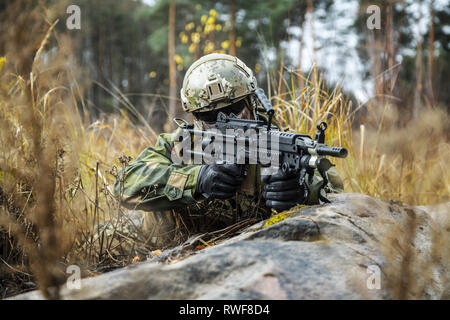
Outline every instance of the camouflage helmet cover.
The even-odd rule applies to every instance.
[[[181,97],[183,110],[187,112],[204,112],[223,108],[241,99],[254,92],[257,87],[256,79],[251,71],[239,58],[226,54],[213,53],[204,56],[193,63],[187,71],[183,81],[183,85],[180,93]]]

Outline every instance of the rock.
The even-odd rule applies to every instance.
[[[289,217],[275,224],[264,227],[264,221],[254,224],[238,235],[215,245],[196,252],[189,256],[169,263],[162,263],[152,259],[92,278],[82,279],[80,290],[61,289],[63,299],[377,299],[420,298],[434,299],[449,298],[449,259],[448,250],[449,230],[444,229],[431,218],[427,207],[414,207],[395,202],[378,200],[359,194],[330,194],[331,204],[291,209]],[[17,299],[43,299],[38,290],[12,298]],[[438,238],[447,242],[444,248],[435,247],[442,243],[434,241]],[[449,203],[439,209],[447,212],[447,222]]]

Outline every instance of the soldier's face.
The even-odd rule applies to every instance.
[[[237,115],[238,117],[238,118],[250,120],[253,118],[251,110],[246,106],[242,111],[242,112]]]
[[[238,118],[251,120],[253,118],[251,110],[246,106],[245,106],[243,110],[238,114],[236,115]],[[210,122],[202,121],[206,129],[207,128],[212,128],[215,124],[215,120],[214,122]]]
[[[253,119],[253,115],[251,111],[248,106],[248,102],[244,99],[228,107],[221,109],[208,112],[194,113],[195,118],[203,123],[204,128],[209,128],[213,127],[217,118],[218,112],[222,112],[228,115],[232,113],[236,115],[238,118],[245,119]]]

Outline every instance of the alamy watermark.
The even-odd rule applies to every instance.
[[[72,30],[81,30],[81,8],[77,5],[69,5],[66,10],[66,13],[70,15],[66,20],[66,25],[67,29]],[[370,15],[366,21],[366,25],[369,30],[381,29],[381,8],[377,5],[369,5],[366,10],[366,13]]]
[[[71,5],[67,7],[66,12],[69,16],[66,20],[66,25],[67,29],[72,30],[80,30],[81,28],[81,10],[79,6],[75,5]]]
[[[81,30],[81,10],[79,6],[74,4],[67,6],[66,13],[70,15],[66,20],[66,26],[68,30]],[[366,10],[366,13],[370,15],[366,21],[366,25],[369,30],[381,29],[381,8],[377,5],[369,5]]]
[[[375,5],[369,5],[366,10],[366,13],[371,15],[367,18],[366,23],[366,25],[369,30],[380,29],[381,29],[381,11],[379,6]]]
[[[72,290],[80,290],[81,288],[81,270],[79,266],[75,265],[69,265],[66,270],[66,273],[70,275],[67,279],[66,283],[67,289]]]

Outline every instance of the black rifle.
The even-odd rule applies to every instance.
[[[185,141],[186,137],[198,136],[202,137],[201,150],[195,150],[192,144],[187,148],[181,149],[191,158],[197,156],[201,157],[202,161],[214,159],[226,159],[233,163],[244,164],[252,163],[252,159],[262,166],[270,166],[268,159],[277,159],[281,169],[284,173],[299,172],[299,184],[305,186],[304,200],[308,198],[309,191],[308,186],[305,182],[308,178],[308,184],[312,183],[315,170],[318,171],[323,180],[319,189],[319,199],[325,202],[330,202],[320,192],[328,183],[327,171],[334,165],[324,156],[343,158],[347,156],[347,149],[340,147],[331,147],[324,144],[327,125],[324,121],[317,124],[318,130],[313,140],[309,135],[279,131],[276,127],[271,125],[274,110],[260,87],[254,94],[264,108],[268,116],[268,121],[239,119],[235,114],[226,115],[219,112],[214,128],[203,131],[196,129],[184,119],[175,118],[174,122],[185,132],[177,138],[179,142]],[[226,150],[227,143],[234,146],[233,150]],[[272,147],[276,141],[278,147],[274,151]],[[234,159],[229,160],[230,151]],[[222,140],[216,139],[220,133]],[[208,146],[214,147],[207,152]],[[228,129],[233,129],[231,136]],[[249,136],[245,132],[253,133]]]

